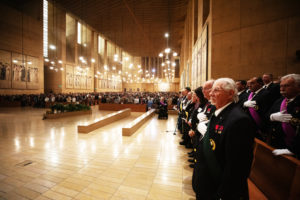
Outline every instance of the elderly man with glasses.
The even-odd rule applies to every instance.
[[[255,125],[248,115],[236,104],[238,100],[237,90],[235,82],[229,78],[222,78],[215,81],[210,96],[211,103],[215,105],[216,110],[209,120],[206,130],[201,129],[202,138],[197,150],[196,161],[193,176],[193,188],[196,193],[196,199],[249,199],[248,190],[247,179],[249,175],[253,156],[253,145],[254,141]]]

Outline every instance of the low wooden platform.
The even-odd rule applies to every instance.
[[[171,115],[178,115],[178,111],[177,111],[173,109],[172,110],[168,110],[168,114]]]
[[[282,155],[276,156],[271,152],[275,149],[265,143],[255,138],[254,158],[250,175],[249,180],[249,193],[250,199],[278,199],[296,200],[300,199],[300,160],[297,159],[291,156]]]
[[[67,117],[76,116],[81,115],[92,114],[92,110],[83,110],[85,111],[81,110],[83,111],[66,112],[59,113],[53,114],[44,114],[43,119],[55,119]]]
[[[88,133],[104,126],[121,119],[131,115],[131,109],[125,109],[103,116],[105,117],[100,118],[99,121],[93,123],[88,125],[79,125],[78,128],[78,133]]]
[[[99,106],[99,110],[111,110],[115,111],[122,110],[128,108],[130,108],[132,112],[146,112],[146,108],[147,104],[122,104],[106,103],[100,103]]]
[[[148,111],[147,112],[140,116],[130,123],[126,125],[126,126],[122,128],[122,135],[125,136],[130,136],[139,128],[150,118],[155,114],[155,109],[152,109]]]

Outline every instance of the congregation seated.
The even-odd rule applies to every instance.
[[[0,105],[9,103],[11,104],[16,103],[20,103],[21,106],[30,106],[39,107],[43,108],[56,103],[75,103],[80,104],[95,105],[99,103],[104,103],[127,104],[147,104],[150,98],[152,100],[153,106],[159,102],[160,97],[164,97],[167,101],[174,102],[178,98],[177,93],[173,92],[135,92],[111,92],[99,93],[95,92],[91,93],[57,93],[49,92],[51,93],[37,94],[33,94],[11,95],[0,95]]]

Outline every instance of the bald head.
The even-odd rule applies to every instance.
[[[214,83],[214,80],[209,80],[205,82],[203,86],[203,91],[204,97],[208,100],[210,99],[210,95],[211,89]]]

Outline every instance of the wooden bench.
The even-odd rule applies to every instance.
[[[132,112],[146,112],[146,108],[147,104],[122,104],[106,103],[99,103],[99,110],[111,110],[115,111],[124,109],[129,108],[130,108]]]
[[[147,112],[140,116],[130,123],[126,125],[126,126],[122,128],[122,135],[125,136],[130,136],[139,128],[150,118],[155,114],[155,109],[152,109],[148,111]]]
[[[269,199],[300,200],[300,161],[293,157],[284,155],[276,156],[271,152],[275,149],[265,143],[259,140],[255,139],[254,158],[251,171],[250,176],[248,180],[249,184],[249,193],[250,199]]]
[[[8,101],[2,100],[4,101],[0,101],[0,107],[21,107],[21,102],[19,101]]]
[[[78,128],[78,133],[88,133],[104,126],[121,119],[131,115],[131,109],[125,109],[103,116],[105,117],[102,117],[97,121],[91,124],[87,125],[79,125]]]

